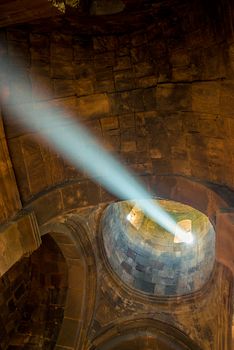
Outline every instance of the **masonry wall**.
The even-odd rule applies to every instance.
[[[17,212],[17,211],[21,209],[21,203],[17,185],[16,182],[14,172],[11,161],[8,148],[4,130],[3,122],[0,108],[0,186],[1,190],[0,195],[0,224],[6,222],[10,218],[14,216]]]
[[[171,296],[189,294],[199,290],[209,279],[214,266],[215,256],[215,232],[207,217],[198,212],[192,212],[187,209],[187,219],[192,219],[192,230],[194,237],[194,241],[192,244],[182,243],[174,243],[174,235],[165,231],[159,226],[154,226],[150,219],[144,218],[144,222],[140,227],[134,228],[127,219],[127,216],[132,207],[129,202],[119,202],[108,206],[103,215],[100,229],[106,254],[109,262],[112,268],[122,281],[131,287],[158,296]],[[176,202],[170,202],[171,206],[171,212],[166,204],[159,200],[158,204],[169,211],[169,215],[175,214],[177,208],[177,216],[179,219],[179,213],[180,203]]]
[[[96,255],[99,286],[97,293],[96,306],[91,329],[88,336],[90,341],[102,336],[107,329],[114,328],[121,329],[121,325],[128,320],[134,321],[136,319],[149,319],[158,320],[167,324],[175,327],[183,332],[203,350],[229,350],[231,341],[232,288],[233,284],[231,272],[221,264],[217,263],[209,281],[202,290],[186,296],[166,297],[149,296],[143,295],[134,289],[129,289],[119,276],[111,274],[105,261],[105,255],[100,245],[101,235],[100,215],[103,211],[103,206],[95,209],[78,210],[78,214],[87,220],[90,229],[89,233],[94,244],[96,244],[93,238],[94,231],[98,235],[97,240],[98,244],[93,246]]]
[[[173,19],[174,12],[151,27],[124,35],[99,35],[95,36],[59,31],[43,32],[43,26],[30,27],[26,30],[22,27],[9,29],[1,33],[6,56],[12,59],[19,72],[18,76],[7,82],[9,93],[6,103],[10,103],[11,95],[17,96],[20,102],[34,103],[34,108],[43,109],[46,101],[56,108],[61,108],[86,125],[101,141],[109,151],[116,152],[127,165],[137,173],[143,176],[147,174],[179,174],[234,187],[233,170],[233,107],[234,45],[232,33],[228,36],[203,18],[195,8],[191,10],[185,6],[182,12]],[[35,195],[51,187],[65,182],[80,179],[86,176],[83,170],[76,170],[36,137],[23,128],[16,125],[14,118],[5,107],[4,114],[4,121],[9,148],[23,203],[27,202]],[[26,87],[31,93],[30,97],[25,95]],[[18,66],[17,60],[21,62],[21,67]]]
[[[65,261],[60,251],[52,239],[48,236],[43,238],[42,246],[28,258],[24,258],[12,267],[1,279],[1,287],[0,289],[1,303],[0,309],[1,313],[0,319],[1,323],[0,350],[33,349],[44,349],[48,350],[54,348],[62,322],[67,288],[67,270]]]
[[[0,280],[0,322],[0,349],[3,350],[7,349],[12,334],[16,328],[22,317],[23,313],[23,309],[29,294],[29,286],[31,274],[31,267],[29,263],[28,259],[24,259],[14,265]]]

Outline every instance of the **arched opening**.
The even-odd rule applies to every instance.
[[[127,320],[119,323],[117,328],[113,327],[107,329],[98,337],[94,340],[90,350],[149,350],[153,349],[162,350],[200,350],[200,348],[182,332],[177,329],[176,328],[157,320],[147,319],[136,319],[134,320]]]
[[[58,335],[63,321],[65,304],[68,285],[68,271],[66,262],[64,257],[56,243],[49,235],[45,235],[42,239],[42,243],[39,249],[34,252],[29,258],[24,258],[12,267],[1,279],[1,283],[4,288],[1,288],[1,294],[4,300],[0,308],[2,325],[4,328],[4,333],[0,342],[1,348],[6,349],[23,349],[21,348],[53,349],[57,341]],[[3,309],[5,303],[5,313]]]

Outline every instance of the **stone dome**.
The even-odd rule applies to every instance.
[[[215,257],[215,232],[207,216],[192,207],[174,201],[164,200],[158,200],[158,202],[165,211],[172,216],[174,220],[190,234],[194,237],[191,243],[183,243],[176,234],[174,235],[168,232],[144,214],[136,205],[135,201],[124,201],[112,204],[107,207],[103,215],[101,225],[105,250],[107,257],[112,268],[123,282],[129,286],[139,291],[152,294],[158,296],[175,296],[187,294],[197,291],[204,285],[209,278],[213,268]]]

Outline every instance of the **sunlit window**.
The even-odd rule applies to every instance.
[[[185,219],[178,222],[177,221],[178,226],[184,230],[188,236],[188,239],[186,240],[188,243],[192,243],[193,242],[192,227],[192,221],[189,219]],[[174,242],[175,243],[183,243],[183,239],[182,241],[180,237],[175,231]]]
[[[144,219],[144,215],[143,211],[136,206],[135,205],[127,216],[127,219],[138,231],[141,226]]]

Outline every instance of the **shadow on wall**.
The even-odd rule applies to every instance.
[[[1,280],[1,292],[3,303],[0,307],[1,313],[1,332],[0,343],[1,349],[8,350],[15,349],[25,349],[25,347],[32,349],[53,349],[56,343],[60,328],[62,324],[67,290],[67,267],[66,262],[60,250],[52,238],[48,235],[42,237],[42,246],[29,257],[31,258],[25,258],[16,264],[5,274]]]

